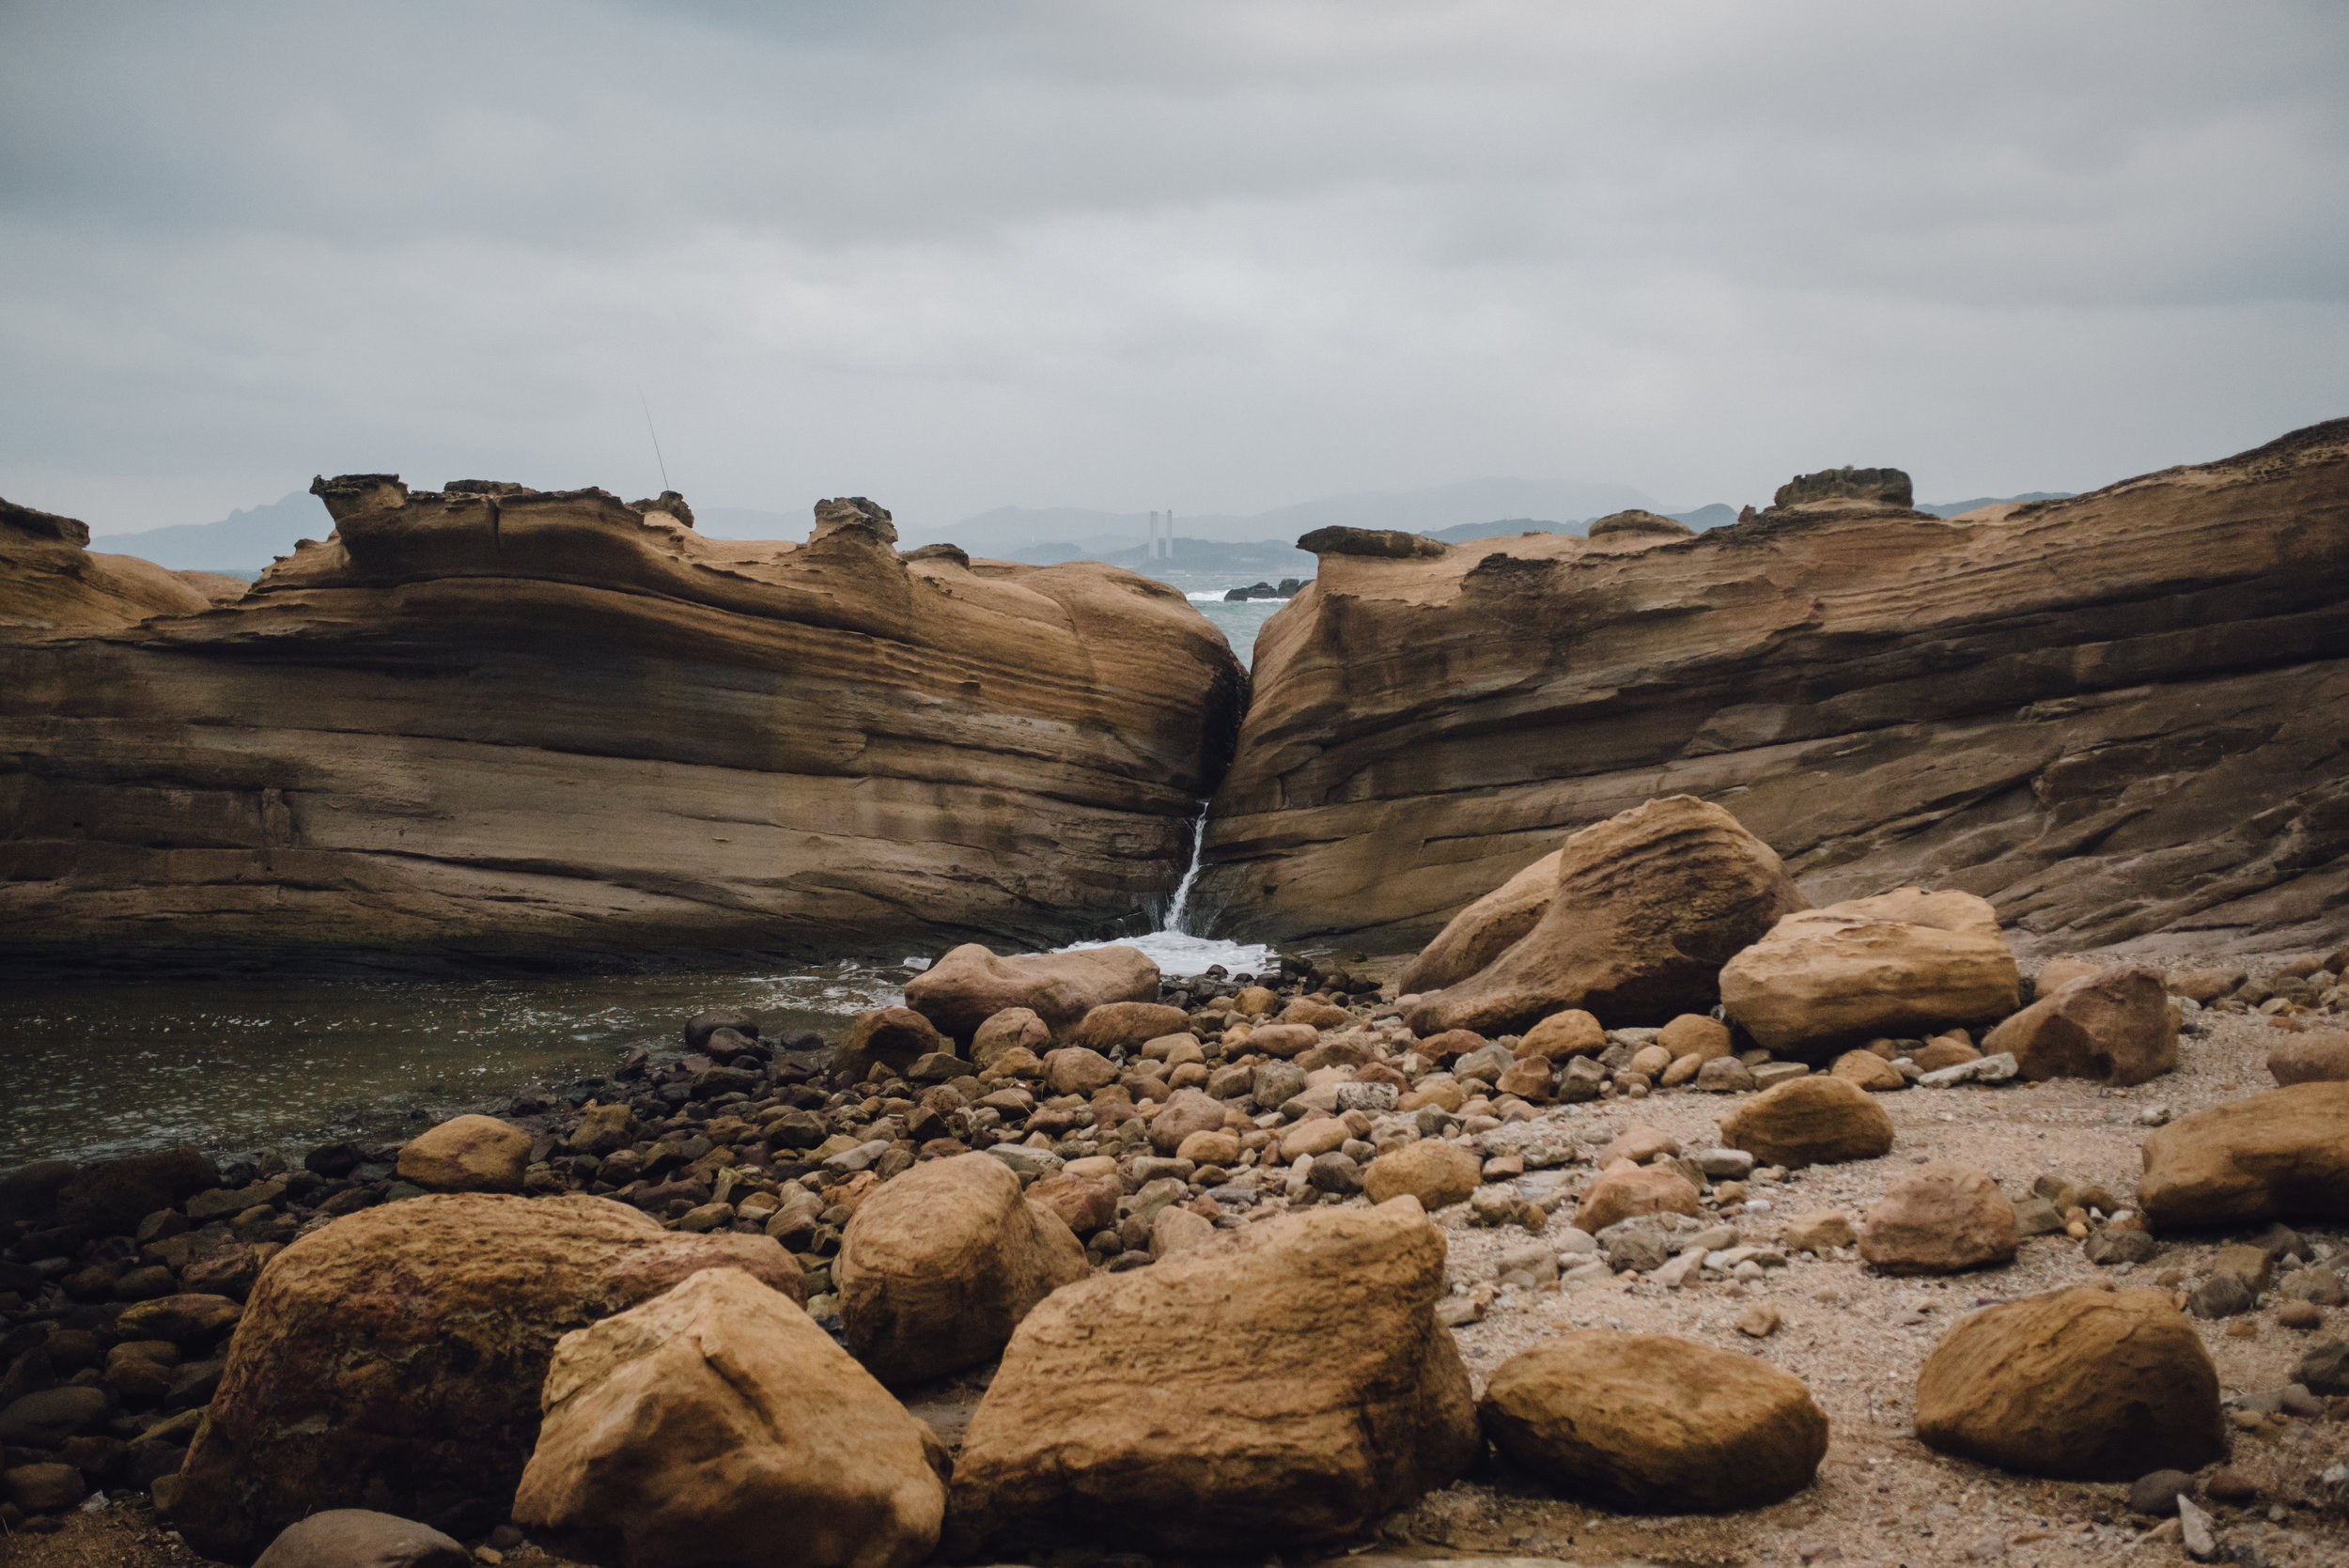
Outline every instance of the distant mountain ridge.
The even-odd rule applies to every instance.
[[[290,493],[276,502],[230,512],[228,517],[210,523],[174,525],[131,533],[95,535],[90,548],[105,552],[133,555],[173,570],[206,570],[236,573],[256,572],[267,567],[276,557],[291,553],[299,538],[325,539],[334,526],[322,503],[304,489]]]

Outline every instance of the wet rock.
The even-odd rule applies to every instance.
[[[2226,1102],[2178,1119],[2146,1136],[2142,1148],[2144,1170],[2138,1195],[2146,1216],[2157,1227],[2197,1227],[2242,1224],[2275,1218],[2349,1218],[2349,1141],[2341,1130],[2349,1125],[2349,1083],[2308,1082]]]
[[[530,1133],[489,1115],[464,1115],[438,1125],[402,1147],[397,1168],[398,1177],[432,1192],[520,1192],[534,1143]]]
[[[1511,1358],[1495,1373],[1478,1412],[1485,1431],[1504,1457],[1567,1496],[1637,1513],[1678,1513],[1758,1507],[1788,1497],[1809,1485],[1828,1446],[1828,1421],[1800,1380],[1753,1358],[1668,1336],[1591,1329],[1566,1332]]]
[[[1918,1382],[1915,1430],[1928,1446],[2024,1474],[2092,1481],[2128,1481],[2158,1468],[2197,1469],[2223,1452],[2217,1371],[2193,1329],[2160,1290],[2106,1291],[2083,1285],[1994,1307],[1963,1318],[1932,1353]]]
[[[336,1509],[317,1514],[287,1528],[257,1560],[253,1568],[469,1568],[474,1560],[459,1542],[419,1522],[365,1509]]]
[[[171,1518],[201,1553],[241,1560],[288,1524],[315,1511],[371,1503],[430,1522],[474,1509],[502,1517],[537,1433],[539,1385],[560,1335],[650,1297],[706,1266],[740,1266],[796,1299],[805,1291],[801,1265],[765,1236],[674,1234],[630,1206],[592,1197],[422,1196],[357,1212],[294,1242],[273,1259],[244,1311],[220,1387],[191,1448]]]
[[[1727,962],[1720,974],[1720,998],[1729,1017],[1766,1048],[1781,1053],[1818,1056],[1876,1037],[1904,1035],[1924,1027],[2004,1017],[2017,1006],[2020,977],[1989,903],[1970,893],[1902,888],[1889,893],[1792,913]]]
[[[935,1436],[790,1301],[738,1269],[707,1269],[656,1298],[568,1336],[558,1346],[545,1382],[545,1420],[514,1503],[514,1518],[534,1536],[590,1561],[768,1568],[908,1568],[931,1553],[942,1520],[947,1456]]]
[[[1997,1026],[1983,1042],[1985,1055],[2012,1054],[2023,1077],[2037,1081],[2058,1077],[2081,1078],[2122,1087],[2142,1083],[2177,1066],[2178,1026],[2157,970],[2139,966],[2101,970],[2065,983]]]
[[[1936,1162],[1915,1170],[1891,1183],[1885,1198],[1867,1212],[1860,1256],[1880,1272],[1896,1275],[1945,1274],[2012,1262],[2020,1241],[2015,1209],[1994,1180],[1980,1171],[1953,1163]]]
[[[955,1472],[946,1550],[1006,1560],[1018,1551],[1116,1539],[1148,1541],[1158,1552],[1261,1552],[1340,1540],[1463,1470],[1480,1447],[1467,1372],[1432,1310],[1444,1288],[1443,1236],[1413,1202],[1399,1199],[1368,1210],[1322,1209],[1275,1218],[1133,1272],[1106,1274],[1054,1294],[1023,1321],[967,1431]]]
[[[1720,1125],[1723,1143],[1748,1151],[1764,1162],[1792,1170],[1812,1165],[1879,1157],[1891,1150],[1894,1133],[1889,1115],[1866,1092],[1843,1079],[1828,1076],[1811,1076],[1786,1081],[1759,1094],[1735,1109]]]
[[[1557,888],[1540,919],[1526,936],[1473,976],[1422,999],[1407,1020],[1417,1034],[1467,1027],[1488,1034],[1528,1027],[1564,1008],[1581,1008],[1617,1022],[1658,1021],[1714,1005],[1721,963],[1763,935],[1779,917],[1806,904],[1774,853],[1720,807],[1685,795],[1652,801],[1574,833],[1562,850]]]
[[[1137,948],[1116,945],[1071,953],[999,956],[978,943],[957,946],[905,986],[907,1005],[930,1019],[941,1032],[957,1040],[972,1040],[981,1024],[1007,1009],[1023,1008],[1034,1013],[1056,1037],[1097,1006],[1122,1001],[1155,1002],[1161,979],[1157,965]]]
[[[1053,1290],[1087,1275],[1082,1247],[1056,1212],[1025,1200],[1017,1175],[985,1153],[925,1162],[868,1195],[847,1225],[833,1267],[848,1350],[885,1383],[895,1386],[935,1377],[985,1360],[998,1354],[1022,1318]]]

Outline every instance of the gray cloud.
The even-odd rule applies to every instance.
[[[1247,512],[1313,496],[1503,474],[1621,481],[1679,504],[1757,499],[1797,467],[1896,461],[1933,497],[2077,487],[2234,449],[2349,408],[2348,19],[2331,5],[1598,6],[1195,2],[1191,4],[14,7],[0,23],[0,241],[12,260],[0,293],[0,493],[118,529],[204,520],[341,469],[653,489],[638,389],[652,402],[675,481],[697,501],[796,512],[817,493],[870,492],[919,526],[1003,504]]]

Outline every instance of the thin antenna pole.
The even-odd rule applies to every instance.
[[[643,408],[648,429],[656,453],[656,458],[661,476],[663,492],[671,489],[665,471],[665,461],[661,454],[647,400],[640,386],[640,404]]]

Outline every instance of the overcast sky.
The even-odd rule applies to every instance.
[[[672,482],[694,502],[801,512],[816,495],[866,493],[923,527],[1003,505],[1246,512],[1337,492],[1417,489],[1483,475],[1619,481],[1676,505],[1759,501],[1794,471],[1848,462],[1909,468],[1923,500],[2076,488],[2241,449],[2349,405],[2349,6],[2309,4],[1565,4],[1551,0],[960,4],[9,4],[0,9],[0,495],[118,530],[209,520],[340,471],[395,470],[422,485],[472,476],[648,493],[661,486],[639,396],[651,406]]]

